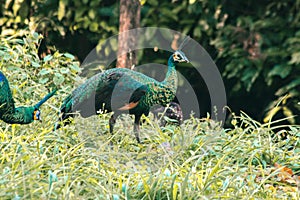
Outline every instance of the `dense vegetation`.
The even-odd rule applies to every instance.
[[[273,1],[265,0],[258,2],[240,0],[232,1],[186,0],[182,1],[156,0],[141,0],[142,7],[141,26],[145,27],[152,26],[169,28],[189,35],[200,43],[212,56],[223,75],[227,91],[229,106],[235,111],[243,110],[259,121],[267,120],[276,113],[278,117],[297,115],[300,110],[299,98],[300,84],[299,74],[300,58],[299,54],[300,48],[300,35],[299,31],[300,23],[300,0]],[[1,5],[0,20],[0,30],[3,35],[10,35],[24,28],[42,33],[45,37],[43,48],[39,48],[41,52],[51,49],[52,45],[64,52],[69,52],[75,55],[82,61],[90,50],[111,36],[118,33],[119,8],[118,1],[103,0],[99,1],[80,0],[75,2],[70,0],[58,0],[54,1],[46,0],[17,1],[7,0]],[[141,56],[138,61],[145,63],[156,62],[157,54]],[[207,95],[205,85],[200,86],[195,84],[195,89],[201,98]],[[285,99],[273,112],[269,112],[284,95]],[[203,104],[202,110],[207,111],[208,99],[200,99]],[[194,72],[189,69],[179,69],[184,74],[189,75]],[[299,123],[299,117],[289,119],[291,124]]]
[[[264,0],[255,3],[241,0],[232,1],[186,0],[182,1],[152,0],[142,1],[141,26],[167,27],[189,35],[203,45],[213,58],[223,75],[227,89],[228,101],[232,117],[228,122],[229,128],[225,129],[208,117],[200,119],[192,116],[179,127],[172,125],[160,127],[157,119],[152,115],[143,118],[144,123],[141,128],[142,144],[137,144],[131,131],[133,126],[131,116],[124,116],[117,122],[114,136],[109,135],[108,121],[109,113],[85,119],[79,117],[74,119],[74,123],[56,131],[51,130],[58,119],[58,111],[63,99],[67,96],[75,85],[85,80],[77,75],[81,71],[80,64],[90,50],[118,31],[118,1],[62,0],[39,0],[23,1],[5,0],[0,6],[0,69],[8,79],[17,105],[26,105],[33,104],[55,87],[59,88],[59,93],[41,107],[42,123],[34,122],[28,125],[10,125],[0,121],[0,199],[186,199],[299,199],[300,181],[300,139],[299,118],[292,116],[299,113],[300,74],[300,23],[299,0],[273,1]],[[139,54],[139,60],[144,63],[156,62],[155,54]],[[179,68],[183,74],[191,74],[190,68]],[[194,88],[202,94],[202,86]],[[237,115],[241,108],[244,112]]]
[[[162,199],[262,199],[299,199],[300,178],[298,174],[300,169],[300,153],[300,126],[284,126],[277,124],[281,121],[272,121],[262,124],[250,118],[244,113],[239,117],[235,115],[231,122],[233,129],[223,129],[218,123],[206,118],[202,119],[191,117],[179,127],[171,125],[161,128],[157,120],[151,115],[145,119],[141,130],[142,144],[137,144],[132,132],[133,120],[127,115],[120,119],[115,128],[116,132],[112,137],[109,133],[108,128],[109,113],[85,119],[77,117],[72,124],[56,131],[52,131],[54,124],[58,119],[57,112],[63,98],[68,94],[74,82],[82,82],[76,75],[79,70],[78,63],[71,54],[55,52],[40,59],[37,55],[41,37],[37,32],[23,37],[16,36],[1,39],[0,54],[3,59],[0,63],[0,68],[5,74],[10,82],[17,105],[34,103],[52,87],[59,87],[59,93],[47,102],[41,110],[43,123],[37,122],[27,125],[10,125],[0,122],[0,199]],[[288,134],[287,139],[283,140],[279,137],[284,133]],[[280,132],[275,131],[280,128]]]

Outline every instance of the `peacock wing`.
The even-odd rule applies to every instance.
[[[95,106],[95,95],[97,86],[99,82],[101,82],[105,76],[103,73],[99,73],[92,77],[87,80],[73,91],[71,95],[70,95],[65,99],[61,108],[61,111],[67,113],[74,113],[77,111],[79,111],[83,117],[87,117],[96,114],[94,104]]]
[[[106,76],[104,81],[103,81],[98,85],[95,98],[95,102],[97,102],[97,109],[105,110],[109,111],[124,110],[129,110],[137,106],[142,97],[147,93],[148,87],[144,84],[134,78],[130,72],[126,70],[115,70]]]
[[[97,114],[97,111],[101,110],[103,111],[110,112],[113,110],[117,110],[128,104],[131,105],[125,109],[130,109],[138,104],[130,104],[131,103],[137,103],[142,97],[146,92],[148,88],[144,84],[137,80],[135,76],[132,76],[132,71],[128,69],[120,69],[115,68],[96,75],[90,78],[76,89],[73,91],[72,95],[67,98],[63,104],[64,111],[70,112],[74,112],[79,111],[82,117],[88,117]]]
[[[9,85],[8,81],[2,72],[0,72],[0,117],[4,114],[6,114],[13,113],[15,108],[14,102],[11,91]]]
[[[127,99],[128,101],[128,96],[124,99],[123,104],[125,104],[124,106],[120,107],[118,107],[118,110],[129,110],[135,108],[138,104],[142,98],[146,93],[148,89],[149,88],[145,85],[142,85],[138,87],[138,83],[136,86],[139,88],[133,87],[128,91],[131,95],[128,103]]]

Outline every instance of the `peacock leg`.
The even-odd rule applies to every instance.
[[[113,129],[116,122],[116,117],[115,119],[114,114],[110,117],[109,122],[109,129],[111,134],[113,134]]]
[[[110,134],[113,135],[113,134],[114,124],[115,126],[117,115],[115,118],[114,114],[110,117],[109,122],[109,126]],[[110,143],[111,148],[113,148],[113,143],[111,140]]]
[[[140,120],[141,116],[137,115],[135,116],[134,127],[134,131],[136,139],[139,144],[140,142],[141,144],[139,135],[140,131]]]

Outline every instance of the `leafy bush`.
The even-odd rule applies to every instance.
[[[43,59],[38,54],[38,49],[41,42],[42,36],[35,32],[32,33],[25,31],[9,37],[1,37],[0,54],[1,57],[0,68],[7,78],[10,83],[10,86],[13,91],[15,98],[21,102],[25,102],[18,97],[22,97],[30,101],[36,98],[34,95],[38,94],[38,95],[47,93],[54,88],[58,88],[60,91],[68,92],[72,87],[72,85],[78,78],[77,74],[80,72],[79,63],[75,60],[74,56],[68,53],[60,53],[59,51],[55,51],[55,53],[46,55]]]
[[[34,102],[51,87],[59,87],[59,94],[52,98],[42,107],[43,123],[34,122],[28,125],[10,125],[0,122],[0,199],[141,199],[209,199],[230,198],[239,199],[244,197],[258,199],[299,199],[299,177],[295,174],[299,173],[300,126],[275,126],[280,121],[262,124],[249,118],[246,114],[238,117],[233,114],[232,129],[223,129],[215,122],[208,119],[198,119],[192,117],[184,122],[180,127],[170,126],[160,128],[158,121],[151,116],[143,118],[145,122],[141,128],[141,133],[143,144],[137,144],[133,134],[128,133],[127,129],[132,129],[133,121],[131,117],[126,115],[118,119],[114,135],[110,135],[108,129],[109,113],[84,119],[79,117],[74,119],[74,123],[56,131],[52,131],[54,124],[58,119],[57,110],[62,100],[69,92],[76,80],[77,64],[71,55],[57,52],[46,56],[41,60],[37,54],[40,36],[34,33],[8,38],[1,38],[1,44],[0,52],[3,59],[0,66],[10,81],[17,104]],[[288,133],[287,140],[277,140],[282,131]],[[43,82],[46,74],[41,73],[45,69],[49,71],[47,81]],[[57,82],[56,73],[60,73],[63,79]],[[285,128],[280,132],[274,132],[279,128]]]
[[[299,2],[290,0],[285,2],[277,1],[274,2],[266,1],[261,2],[259,6],[248,2],[236,1],[224,6],[223,11],[229,14],[229,18],[226,22],[224,28],[218,32],[216,39],[212,43],[219,51],[217,58],[220,66],[224,67],[224,77],[231,80],[229,95],[234,95],[241,96],[243,90],[247,91],[249,98],[254,104],[249,103],[245,97],[243,100],[244,105],[251,105],[251,110],[260,109],[264,109],[265,121],[281,110],[283,116],[290,117],[299,113],[300,109],[299,103],[300,89],[300,78],[296,75],[300,73],[300,59],[299,55],[300,45],[299,19],[300,15],[297,11],[299,8]],[[285,95],[286,98],[276,111],[272,110],[275,106]],[[299,117],[288,119],[293,124],[300,123]],[[239,7],[246,7],[247,11],[243,9],[236,9]],[[242,99],[238,97],[238,102]]]

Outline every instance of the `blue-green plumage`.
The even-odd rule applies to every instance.
[[[2,72],[0,70],[0,119],[7,123],[14,124],[28,124],[32,122],[34,121],[32,120],[40,120],[40,114],[39,107],[51,97],[55,94],[56,90],[53,91],[47,95],[39,102],[36,105],[27,107],[15,107],[14,99],[13,99],[8,80],[6,78]]]
[[[97,74],[89,79],[73,91],[64,101],[61,107],[62,118],[65,124],[69,123],[68,118],[73,116],[76,111],[80,112],[81,116],[86,117],[97,114],[97,111],[101,110],[108,112],[114,111],[114,114],[110,120],[111,132],[116,118],[119,114],[124,113],[135,114],[135,127],[136,137],[139,143],[140,141],[138,134],[140,118],[143,114],[148,115],[151,107],[158,104],[166,106],[165,105],[174,99],[177,88],[177,75],[175,67],[177,62],[188,62],[188,60],[182,51],[176,50],[170,57],[168,63],[168,69],[165,80],[160,82],[141,73],[124,68],[116,68],[108,70],[102,73]],[[60,128],[59,124],[56,128]]]

